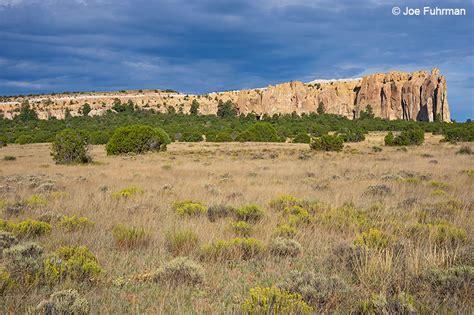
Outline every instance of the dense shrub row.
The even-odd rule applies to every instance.
[[[184,141],[211,141],[216,142],[239,141],[268,141],[277,142],[292,139],[296,142],[308,142],[310,137],[319,137],[331,131],[338,132],[345,141],[361,141],[364,137],[364,133],[371,131],[402,131],[414,126],[418,126],[426,132],[445,135],[447,141],[453,142],[468,141],[474,141],[474,126],[471,122],[457,123],[399,121],[389,121],[367,115],[355,120],[350,120],[341,116],[321,113],[305,114],[301,116],[294,114],[278,115],[258,117],[254,114],[238,115],[230,103],[221,103],[218,115],[188,115],[174,112],[166,113],[157,113],[152,110],[138,110],[129,104],[121,104],[118,113],[109,113],[100,117],[90,117],[86,115],[78,117],[69,117],[64,120],[38,120],[31,110],[23,110],[23,114],[12,120],[1,119],[0,128],[0,142],[24,144],[31,143],[52,142],[58,132],[66,128],[79,130],[89,144],[105,144],[110,140],[115,129],[136,124],[146,125],[161,128],[168,133],[173,140]]]

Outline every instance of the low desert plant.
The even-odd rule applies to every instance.
[[[35,282],[39,279],[43,265],[42,262],[43,248],[35,243],[24,243],[16,245],[4,250],[2,254],[3,264],[6,270],[14,280],[20,283],[30,284]]]
[[[208,208],[207,212],[207,216],[209,220],[209,221],[214,222],[218,219],[223,218],[234,215],[236,210],[234,207],[226,205],[213,205]]]
[[[58,314],[64,314],[85,315],[90,314],[90,308],[89,304],[87,300],[81,297],[77,291],[73,289],[58,291],[51,294],[50,298],[40,302],[35,310],[41,314],[49,315]]]
[[[156,271],[153,275],[153,280],[164,284],[173,286],[184,285],[192,285],[190,286],[201,284],[204,280],[205,275],[204,270],[202,266],[186,257],[177,257],[164,265]]]
[[[263,209],[256,205],[244,205],[246,206],[239,207],[236,211],[236,215],[238,220],[242,221],[251,222],[256,222],[263,218],[263,217],[265,213]]]
[[[82,217],[72,216],[70,217],[66,216],[62,216],[58,222],[58,226],[63,229],[69,231],[74,231],[83,230],[91,227],[94,226],[94,222],[93,222],[89,219],[86,217]]]
[[[463,146],[455,153],[457,154],[466,155],[470,155],[474,154],[474,153],[470,147],[468,146]]]
[[[173,205],[173,210],[180,216],[198,216],[206,213],[207,209],[201,202],[188,200],[189,201],[185,201],[175,202]]]
[[[188,254],[197,247],[199,243],[199,239],[197,235],[194,231],[190,230],[179,230],[173,231],[167,233],[165,237],[165,246],[167,250],[175,256]]]
[[[447,223],[429,224],[423,224],[419,223],[412,226],[408,227],[408,233],[414,240],[423,241],[423,242],[427,240],[435,244],[442,246],[456,246],[464,243],[467,239],[467,234],[465,230],[461,228],[458,228]]]
[[[245,221],[238,221],[236,222],[231,222],[231,228],[234,233],[239,236],[247,237],[250,236],[253,230],[253,226],[249,223]]]
[[[417,313],[416,311],[415,302],[414,298],[410,295],[403,292],[397,295],[389,297],[383,294],[374,294],[368,299],[361,301],[359,304],[357,311],[358,314],[413,314]]]
[[[293,226],[288,224],[282,224],[278,225],[274,233],[274,236],[279,237],[289,238],[293,238],[297,233],[297,231],[296,227]]]
[[[379,249],[386,249],[392,240],[390,236],[383,232],[374,228],[372,228],[367,231],[363,232],[357,236],[354,242],[354,245],[359,246],[364,246],[368,248]]]
[[[270,209],[277,211],[282,211],[286,208],[297,205],[301,202],[301,200],[297,198],[290,195],[281,195],[269,201],[269,205]]]
[[[20,238],[29,238],[42,236],[50,233],[52,228],[51,229],[51,225],[45,222],[28,219],[28,220],[23,221],[12,225],[12,231],[14,235]]]
[[[118,247],[129,249],[134,249],[142,247],[147,246],[151,238],[150,234],[146,230],[142,228],[134,227],[130,227],[120,224],[113,227],[112,232],[115,242]]]
[[[131,197],[140,193],[143,193],[143,189],[142,189],[139,187],[134,186],[130,186],[119,191],[112,193],[112,197],[117,198],[126,198]]]
[[[277,237],[272,240],[269,246],[269,251],[273,256],[288,257],[296,257],[300,255],[302,251],[302,245],[295,240],[281,237]]]
[[[289,224],[295,226],[303,224],[308,224],[312,222],[313,222],[313,218],[310,215],[308,210],[300,206],[293,206],[285,208],[284,213],[287,217]]]
[[[277,286],[281,289],[288,292],[300,294],[305,302],[319,310],[326,309],[330,309],[347,298],[350,293],[350,288],[346,282],[336,276],[319,275],[309,271],[302,271],[292,270]]]
[[[0,230],[0,256],[2,252],[2,251],[9,248],[17,243],[18,241],[17,239],[12,233]]]
[[[222,260],[244,259],[249,259],[260,255],[263,253],[264,249],[262,242],[254,238],[236,238],[229,240],[220,240],[213,243],[202,246],[201,250],[203,257],[215,260],[224,259]]]
[[[99,275],[104,271],[99,264],[97,259],[86,246],[73,247],[65,246],[58,249],[44,260],[44,274],[47,282],[53,283],[65,280],[80,281],[84,281],[88,282],[96,280]]]
[[[10,155],[6,155],[5,157],[4,155],[4,160],[7,161],[13,161],[17,159],[15,156]]]
[[[27,205],[32,206],[39,206],[47,204],[47,199],[39,195],[31,195],[26,201]]]
[[[243,302],[242,307],[243,312],[247,314],[312,314],[314,309],[305,303],[300,295],[296,293],[290,293],[282,290],[276,287],[255,287],[250,290],[248,298]]]

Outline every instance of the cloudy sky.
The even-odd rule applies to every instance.
[[[474,117],[474,4],[472,0],[433,1],[341,0],[82,0],[0,0],[0,95],[69,91],[92,91],[153,88],[172,88],[183,92],[194,93],[258,87],[286,81],[358,77],[375,72],[395,70],[410,71],[438,67],[447,78],[449,99],[454,119],[461,120]],[[468,16],[394,16],[391,9],[395,5],[402,7],[421,8],[425,6],[445,8],[465,8]]]

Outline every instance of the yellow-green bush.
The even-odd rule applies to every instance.
[[[83,281],[94,281],[103,271],[102,267],[99,264],[97,259],[86,246],[72,247],[64,246],[66,247],[61,247],[52,254],[47,257],[44,261],[44,273],[46,281],[52,283],[59,282],[64,280]]]
[[[190,230],[179,230],[177,231],[172,231],[167,233],[165,237],[165,245],[166,249],[174,255],[185,255],[189,253],[196,248],[199,243],[199,239],[197,235],[194,231]]]
[[[440,224],[416,224],[408,228],[408,232],[411,237],[415,240],[430,241],[435,244],[441,246],[455,246],[464,243],[467,239],[467,234],[465,230],[461,228],[458,228],[446,223]]]
[[[243,302],[242,307],[243,312],[247,314],[311,314],[314,312],[313,308],[304,302],[300,294],[293,293],[289,293],[276,287],[255,287],[250,290],[248,298]]]
[[[297,233],[297,228],[288,224],[281,224],[279,225],[278,225],[274,233],[274,236],[279,237],[283,237],[290,238],[294,237]]]
[[[10,290],[16,287],[17,284],[16,283],[11,277],[9,273],[5,270],[0,270],[0,296],[2,296]]]
[[[215,242],[211,244],[204,245],[201,249],[203,257],[215,260],[224,259],[222,260],[245,259],[249,259],[261,255],[264,251],[264,247],[261,241],[254,238],[235,238],[230,240],[220,240]]]
[[[38,206],[47,204],[47,199],[39,195],[31,195],[26,201],[26,203],[30,206]]]
[[[129,227],[120,224],[113,227],[112,232],[115,242],[117,246],[123,248],[132,249],[146,246],[150,242],[151,236],[145,229],[136,227]]]
[[[310,215],[308,210],[300,206],[292,206],[290,207],[285,208],[284,213],[289,216],[288,217],[288,221],[290,225],[295,225],[308,224],[313,222],[314,221],[312,217]]]
[[[395,296],[388,297],[383,294],[374,294],[368,299],[361,301],[358,306],[357,313],[360,314],[416,314],[415,299],[410,295],[403,292]]]
[[[256,222],[263,218],[263,217],[265,213],[263,209],[256,205],[244,205],[246,206],[239,207],[236,211],[236,215],[238,220],[241,221],[252,222]]]
[[[242,236],[246,237],[250,236],[253,230],[253,226],[249,223],[245,221],[239,221],[235,222],[231,222],[231,228],[234,233],[240,236]]]
[[[112,193],[112,197],[117,198],[127,198],[131,197],[140,193],[143,193],[143,189],[140,188],[135,186],[130,186],[132,187],[128,187],[116,192]]]
[[[20,238],[26,238],[37,237],[45,235],[50,233],[52,229],[50,224],[43,222],[29,219],[12,225],[12,233]]]
[[[357,209],[352,205],[346,205],[336,208],[332,208],[320,214],[319,217],[321,223],[331,228],[332,229],[336,229],[342,232],[345,231],[363,231],[368,229],[372,227],[372,222],[370,218],[367,213],[359,209]]]
[[[180,216],[198,216],[206,213],[207,209],[201,202],[188,200],[186,201],[175,202],[173,205],[173,210]]]
[[[357,236],[354,242],[354,245],[359,246],[364,246],[370,248],[379,249],[383,249],[387,248],[391,241],[391,237],[387,234],[375,228],[372,228],[367,231],[363,232]]]
[[[282,195],[272,199],[269,203],[269,208],[276,211],[282,211],[286,208],[297,205],[299,204],[301,200],[297,198],[290,195]]]
[[[86,217],[82,217],[72,216],[70,217],[66,216],[62,216],[59,221],[58,226],[68,231],[73,231],[82,230],[94,226],[94,222],[93,222],[89,219]]]

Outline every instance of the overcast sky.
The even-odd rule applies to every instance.
[[[410,71],[438,67],[447,78],[448,96],[453,118],[460,121],[474,117],[474,5],[472,0],[446,1],[409,1],[363,0],[359,1],[309,0],[213,0],[0,0],[0,95],[69,91],[93,91],[152,88],[172,88],[183,92],[194,93],[259,87],[286,81],[358,77],[375,72],[398,70]],[[468,16],[394,16],[391,9],[395,5],[401,7],[422,8],[426,6],[445,8],[465,8]]]

